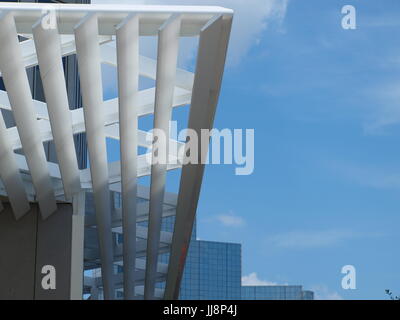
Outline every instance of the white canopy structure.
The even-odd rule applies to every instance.
[[[146,155],[138,155],[138,147],[149,147],[149,133],[138,129],[138,117],[154,113],[154,127],[168,132],[172,109],[179,106],[191,106],[187,127],[199,132],[203,129],[211,129],[220,90],[233,14],[232,10],[218,7],[190,6],[64,5],[0,3],[0,71],[7,91],[0,91],[0,108],[12,111],[16,126],[7,128],[0,116],[0,194],[10,202],[16,219],[23,217],[30,207],[30,202],[38,202],[43,220],[52,215],[60,201],[78,205],[80,197],[87,189],[93,192],[96,220],[91,222],[97,227],[102,285],[105,299],[113,299],[116,281],[114,273],[115,251],[112,236],[115,218],[121,221],[123,237],[122,257],[124,269],[122,282],[126,299],[133,299],[136,294],[143,294],[145,299],[161,298],[170,299],[177,298],[198,201],[204,168],[201,159],[195,164],[181,165],[183,158],[176,163],[150,164],[146,161]],[[62,56],[77,54],[83,103],[83,109],[70,110],[65,84]],[[198,37],[199,42],[195,73],[177,68],[180,37]],[[118,74],[118,98],[103,101],[101,63],[116,66]],[[72,136],[86,131],[91,168],[79,170]],[[26,68],[39,65],[46,102],[33,101],[26,73]],[[173,201],[165,190],[166,171],[182,167],[179,194]],[[139,39],[143,36],[158,36],[157,60],[139,55]],[[175,229],[171,236],[161,233],[161,220],[168,210],[168,200],[176,209]],[[120,140],[120,162],[107,162],[106,138]],[[137,184],[137,177],[151,175],[151,185],[147,193],[148,205],[137,203],[137,196],[145,190]],[[43,146],[45,141],[54,141],[58,164],[47,162]],[[111,212],[110,191],[121,192],[122,208],[120,212]],[[139,76],[155,80],[155,88],[139,90]],[[168,266],[160,266],[157,256],[164,247],[170,254]],[[157,291],[155,285],[161,271],[166,277],[165,291]],[[54,26],[44,21],[53,10],[57,21]],[[144,285],[140,289],[137,284],[138,270],[143,270]],[[148,229],[140,229],[136,223],[141,219],[148,219]],[[184,149],[185,145],[177,141],[169,141]],[[138,259],[139,252],[144,252],[145,260]],[[172,156],[177,157],[176,151],[168,150]],[[26,39],[20,42],[18,35]],[[144,243],[137,238],[147,239]],[[109,45],[115,39],[116,45]]]

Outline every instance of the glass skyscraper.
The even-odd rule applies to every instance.
[[[314,300],[314,295],[312,291],[304,291],[301,285],[259,286],[242,286],[241,281],[242,274],[241,269],[241,244],[236,243],[196,240],[196,223],[193,228],[190,246],[188,252],[180,290],[180,299],[183,300]],[[163,223],[162,230],[172,232],[174,225],[174,216],[163,218]],[[168,254],[164,254],[160,256],[160,261],[167,263],[168,259]],[[162,287],[161,283],[158,287]]]
[[[186,262],[180,293],[180,299],[209,300],[241,300],[241,244],[208,241],[200,240],[194,240],[191,243]]]
[[[199,240],[196,239],[196,222],[191,236],[191,240],[186,260],[185,267],[180,290],[180,299],[201,300],[241,300],[241,245],[236,243],[229,243]],[[173,232],[175,216],[163,217],[162,231]],[[113,202],[115,208],[120,208],[121,204],[121,198],[119,193],[113,193]],[[169,253],[163,253],[159,255],[159,263],[168,263]],[[116,243],[122,243],[122,234],[117,234],[116,239]],[[147,221],[142,221],[136,225],[147,228]],[[160,282],[155,286],[162,289],[166,283]],[[122,267],[118,267],[117,272],[123,272]],[[90,206],[86,209],[90,210]]]
[[[244,300],[313,300],[314,296],[313,292],[308,290],[304,291],[301,285],[272,285],[270,286],[242,286],[241,291],[241,299]]]

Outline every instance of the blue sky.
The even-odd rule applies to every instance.
[[[249,176],[236,176],[233,165],[209,165],[206,170],[198,210],[198,237],[205,240],[241,242],[243,275],[260,283],[301,284],[307,289],[315,290],[318,298],[345,299],[385,299],[385,288],[400,294],[400,260],[398,252],[400,217],[400,152],[397,146],[400,140],[400,37],[400,2],[395,0],[330,0],[252,1],[255,8],[251,9],[251,1],[231,0],[237,15],[215,123],[215,128],[255,128],[255,172]],[[357,30],[344,30],[341,26],[341,7],[349,4],[355,6],[357,15]],[[357,273],[357,290],[341,289],[341,267],[349,264],[355,266]],[[173,192],[180,173],[169,173],[168,178]],[[186,119],[186,111],[178,111],[173,114],[179,120]],[[213,2],[230,8],[230,0]],[[181,4],[186,1],[157,1],[162,3]],[[180,62],[192,69],[193,60]],[[152,122],[150,117],[140,125],[145,126]],[[109,87],[106,96],[111,97],[113,89]],[[115,152],[115,146],[109,144],[110,153]],[[184,45],[184,50],[193,51],[190,45]]]

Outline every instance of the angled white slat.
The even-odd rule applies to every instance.
[[[119,130],[115,130],[115,128],[110,128],[110,125],[118,126],[119,117],[118,106],[118,99],[112,99],[104,102],[104,109],[103,107],[106,129],[106,134],[110,132],[110,137],[119,137]],[[138,96],[138,102],[137,111],[139,117],[154,113],[154,100],[155,88],[139,91]],[[37,108],[37,117],[41,119],[38,121],[43,141],[48,141],[53,139],[50,125],[46,121],[49,117],[46,109],[45,115],[43,112],[46,108],[46,104],[40,101],[34,100],[35,105]],[[72,129],[74,134],[80,133],[85,131],[84,113],[82,109],[75,109],[70,111],[72,116]],[[173,107],[176,107],[186,105],[191,102],[191,95],[188,91],[175,87],[176,95],[174,96]],[[8,128],[8,129],[12,138],[14,150],[21,148],[21,145],[16,127]],[[150,133],[139,130],[138,133],[138,142],[140,146],[148,147],[148,144],[146,138]],[[3,93],[6,95],[5,91],[0,91],[0,108],[2,102]],[[7,105],[9,105],[8,96],[3,102]],[[9,110],[12,108],[8,107],[4,108]]]
[[[120,162],[113,162],[108,164],[110,190],[121,193],[121,189]],[[62,197],[64,192],[62,184],[60,180],[61,176],[60,171],[57,164],[53,163],[48,163],[49,167],[50,175],[53,179],[53,187],[55,191],[55,195]],[[151,153],[147,155],[140,155],[138,158],[138,177],[148,176],[151,172],[151,168],[146,157],[151,157]],[[92,185],[90,168],[81,170],[80,174],[81,178],[81,185],[83,189],[92,189]],[[24,180],[25,187],[29,201],[35,201],[36,194],[31,181],[26,178],[30,177],[26,174]],[[20,171],[29,172],[26,160],[24,156],[17,154],[15,154],[16,163]],[[138,185],[138,198],[150,199],[148,187]],[[176,204],[176,195],[171,193],[165,193],[164,198],[164,203],[175,206]],[[167,170],[173,170],[182,168],[179,160],[178,163],[168,165]],[[7,197],[7,193],[0,180],[0,195]]]
[[[35,100],[33,100],[34,108],[38,119],[49,119],[46,104],[42,102]],[[6,110],[12,110],[11,107],[8,96],[6,91],[0,90],[0,108]]]
[[[154,104],[155,88],[149,88],[151,89],[141,90],[138,95],[138,116],[143,116],[148,115],[154,113]],[[117,123],[119,119],[118,108],[118,98],[104,101],[105,122],[107,125]],[[175,93],[173,101],[173,106],[176,107],[187,105],[191,99],[191,92],[180,88],[175,87]],[[83,114],[81,109],[71,110],[73,118],[73,125],[74,127],[83,125]]]
[[[6,190],[15,218],[18,219],[24,215],[30,208],[30,207],[19,170],[15,159],[14,154],[7,132],[3,117],[0,112],[0,177]]]
[[[88,263],[89,260],[98,260],[99,254],[97,244],[97,237],[88,239],[86,236],[86,247],[87,247],[85,255],[85,259]],[[146,249],[147,243],[146,239],[139,238],[136,243],[136,258],[142,258],[146,256]],[[114,249],[114,263],[123,261],[123,255],[122,244],[115,244]],[[168,253],[170,248],[170,244],[162,242],[160,242],[159,249],[161,253]],[[122,228],[117,228],[120,234],[122,234]],[[138,280],[136,277],[135,281],[136,285]],[[144,271],[143,273],[143,281],[144,279]],[[90,230],[89,228],[85,230]]]
[[[148,159],[151,159],[151,153],[139,155],[137,161],[137,167],[138,177],[148,176],[151,172],[151,167]],[[119,161],[118,161],[108,163],[109,180],[109,184],[115,184],[121,182],[121,166]],[[87,189],[92,189],[91,170],[89,167],[80,171],[80,176],[81,184],[82,188]],[[29,172],[29,170],[26,159],[23,155],[15,154],[15,158],[17,166],[20,171]],[[60,171],[58,165],[54,163],[48,163],[50,176],[56,179],[54,182],[57,185],[56,183],[61,177]],[[182,158],[175,162],[167,165],[167,170],[172,170],[181,168]],[[142,198],[149,198],[147,194],[146,196],[139,192],[138,197]],[[173,205],[172,199],[167,201],[166,203],[170,203]],[[121,188],[119,186],[118,190],[112,190],[114,191],[121,192]],[[172,195],[170,193],[169,197],[170,199]],[[137,190],[140,191],[141,189]]]
[[[145,147],[151,149],[152,145],[153,135],[151,132],[141,130],[137,130],[137,141],[138,146]],[[173,139],[169,139],[169,154],[174,156],[178,156],[181,148],[184,148],[185,144],[182,142]],[[120,140],[120,136],[119,132],[120,132],[118,123],[111,125],[105,127],[106,136],[116,140]]]
[[[66,197],[70,198],[75,194],[80,193],[80,181],[78,165],[73,136],[71,116],[70,112],[62,62],[61,47],[60,37],[57,28],[53,28],[43,29],[41,18],[33,27],[33,33],[37,54],[41,77],[51,125],[53,139],[54,141],[63,184]]]
[[[155,80],[156,79],[157,61],[153,59],[140,55],[139,58],[139,75]],[[176,71],[176,80],[175,85],[186,90],[191,91],[193,86],[194,76],[192,72],[187,71],[183,69],[177,68]],[[105,44],[101,46],[101,52],[102,62],[108,64],[112,66],[116,66],[117,62],[115,50],[112,45]]]
[[[34,41],[30,39],[22,42],[20,42],[23,58],[25,68],[29,68],[37,65],[38,61]],[[61,45],[61,53],[63,57],[69,55],[76,53],[75,43],[73,35],[60,35]],[[99,36],[99,43],[102,44],[106,43],[112,40],[112,36]],[[1,76],[1,70],[0,73]]]
[[[138,202],[136,212],[137,210],[137,222],[142,222],[148,220],[149,206],[148,201]],[[122,212],[121,208],[114,208],[112,215],[112,227],[122,226]],[[173,216],[176,208],[164,204],[163,207],[163,217]],[[95,216],[91,215],[87,215],[85,218],[85,227],[95,226],[96,222],[95,220]]]
[[[99,46],[97,38],[98,36],[98,27],[97,16],[94,14],[85,17],[74,29],[75,35],[82,96],[90,163],[90,170],[92,179],[95,208],[97,218],[103,280],[104,292],[105,299],[114,299],[114,288],[112,280],[113,276],[113,254],[110,205],[110,196],[108,184],[108,172],[106,148],[106,144],[104,130],[103,97]]]
[[[194,83],[188,128],[195,130],[199,137],[202,137],[200,129],[212,129],[221,83],[232,20],[230,17],[217,16],[208,23],[201,30],[196,69],[196,74]],[[204,170],[204,165],[209,141],[207,136],[206,141],[199,141],[199,145],[206,148],[199,155],[198,164],[186,164],[182,169],[174,229],[165,293],[164,299],[177,299],[179,295],[179,290],[194,221],[199,197]]]
[[[124,298],[130,300],[135,298],[135,272],[136,250],[136,218],[137,214],[136,210],[137,202],[137,153],[138,145],[137,140],[138,132],[138,118],[137,114],[139,81],[139,15],[133,15],[126,18],[116,29],[117,56],[118,64],[119,117],[121,166],[122,203],[123,249],[124,273]]]
[[[139,183],[138,188],[138,198],[143,198],[141,199],[149,200],[150,198],[150,187],[148,186],[140,185]],[[164,197],[164,204],[167,204],[171,206],[176,206],[177,202],[177,196],[175,193],[165,192]],[[110,190],[111,190],[115,192],[121,192],[121,185],[117,183],[110,185]]]
[[[151,167],[149,163],[151,162],[151,153],[147,153],[149,154],[139,155],[137,161],[137,177],[147,176],[151,174]],[[109,177],[109,184],[119,183],[121,180],[120,162],[118,161],[108,163]],[[81,170],[81,183],[83,188],[92,188],[92,183],[90,177],[90,168]],[[179,158],[178,161],[167,165],[167,170],[172,170],[181,168],[181,161]]]
[[[57,208],[51,181],[49,175],[45,154],[37,123],[35,110],[33,106],[32,98],[26,72],[24,67],[13,16],[11,13],[3,13],[0,18],[0,68],[5,85],[12,108],[15,121],[17,125],[23,149],[26,156],[33,182],[34,183],[42,217],[46,218],[54,212]]]
[[[148,89],[142,90],[138,92],[138,117],[154,113],[154,100],[155,88]],[[118,97],[104,102],[105,110],[105,121],[106,125],[118,122]],[[180,88],[176,86],[174,94],[173,108],[188,105],[191,100],[191,92]],[[80,108],[71,111],[74,130],[82,130],[79,132],[84,132],[84,121],[83,110]],[[33,100],[38,119],[49,119],[46,104],[37,100]],[[6,92],[1,90],[0,91],[0,109],[11,110],[10,103]],[[79,127],[81,129],[75,129],[75,127]]]
[[[169,126],[171,118],[175,83],[181,19],[181,15],[172,15],[160,28],[158,42],[158,52],[154,119],[154,129],[163,132],[166,138],[169,139]],[[168,144],[164,147],[157,150],[153,150],[153,161],[151,171],[151,191],[150,202],[149,225],[149,234],[147,246],[147,251],[145,289],[145,299],[153,299],[155,287],[155,279],[156,267],[158,259],[158,245],[160,236],[162,217],[162,208],[165,189],[165,185],[167,164],[163,159],[167,159],[168,151]],[[157,156],[160,161],[155,162],[155,152],[158,152]]]
[[[160,234],[160,240],[159,245],[160,247],[160,243],[171,244],[172,238],[172,233],[170,232],[161,231]],[[143,239],[147,239],[148,237],[148,229],[145,227],[137,226],[137,238]],[[123,232],[122,227],[118,226],[117,227],[113,227],[113,232],[120,233],[122,233]]]
[[[38,64],[36,50],[33,39],[31,39],[20,42],[20,44],[23,60],[23,64],[25,68],[28,68],[34,66]],[[66,49],[68,54],[72,45],[73,50],[74,49],[75,49],[74,39],[72,35],[62,36],[62,43],[61,43],[63,51]]]
[[[38,121],[39,126],[42,140],[44,142],[53,140],[53,136],[50,124],[48,120],[42,119]],[[140,130],[137,130],[137,137],[138,145],[149,149],[151,148],[153,135],[152,133]],[[11,145],[13,150],[21,149],[21,143],[17,128],[18,127],[12,127],[7,129]],[[114,123],[116,124],[109,125],[105,127],[105,137],[120,140],[119,127],[119,123]],[[169,153],[171,157],[177,157],[180,153],[181,148],[184,148],[184,143],[180,142],[176,140],[170,139],[169,142],[170,150],[169,148]],[[84,127],[84,123],[73,127],[73,133],[75,134],[85,132],[82,128]]]

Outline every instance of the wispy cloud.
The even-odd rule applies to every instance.
[[[314,293],[314,299],[317,300],[343,300],[343,298],[338,292],[330,290],[329,289],[327,286],[323,285],[316,285],[311,287],[311,291],[315,292]]]
[[[245,220],[241,217],[233,214],[233,212],[229,212],[228,214],[221,214],[216,216],[216,220],[220,222],[223,225],[229,227],[241,227],[245,225]]]
[[[380,233],[374,233],[360,232],[343,229],[329,229],[331,230],[303,231],[294,231],[273,235],[267,238],[267,243],[275,247],[284,248],[317,248],[334,246],[350,240],[380,236]]]
[[[272,282],[264,280],[259,279],[257,273],[255,272],[253,272],[248,275],[243,276],[241,280],[242,284],[242,285],[251,286],[256,286],[279,285],[275,282]]]

